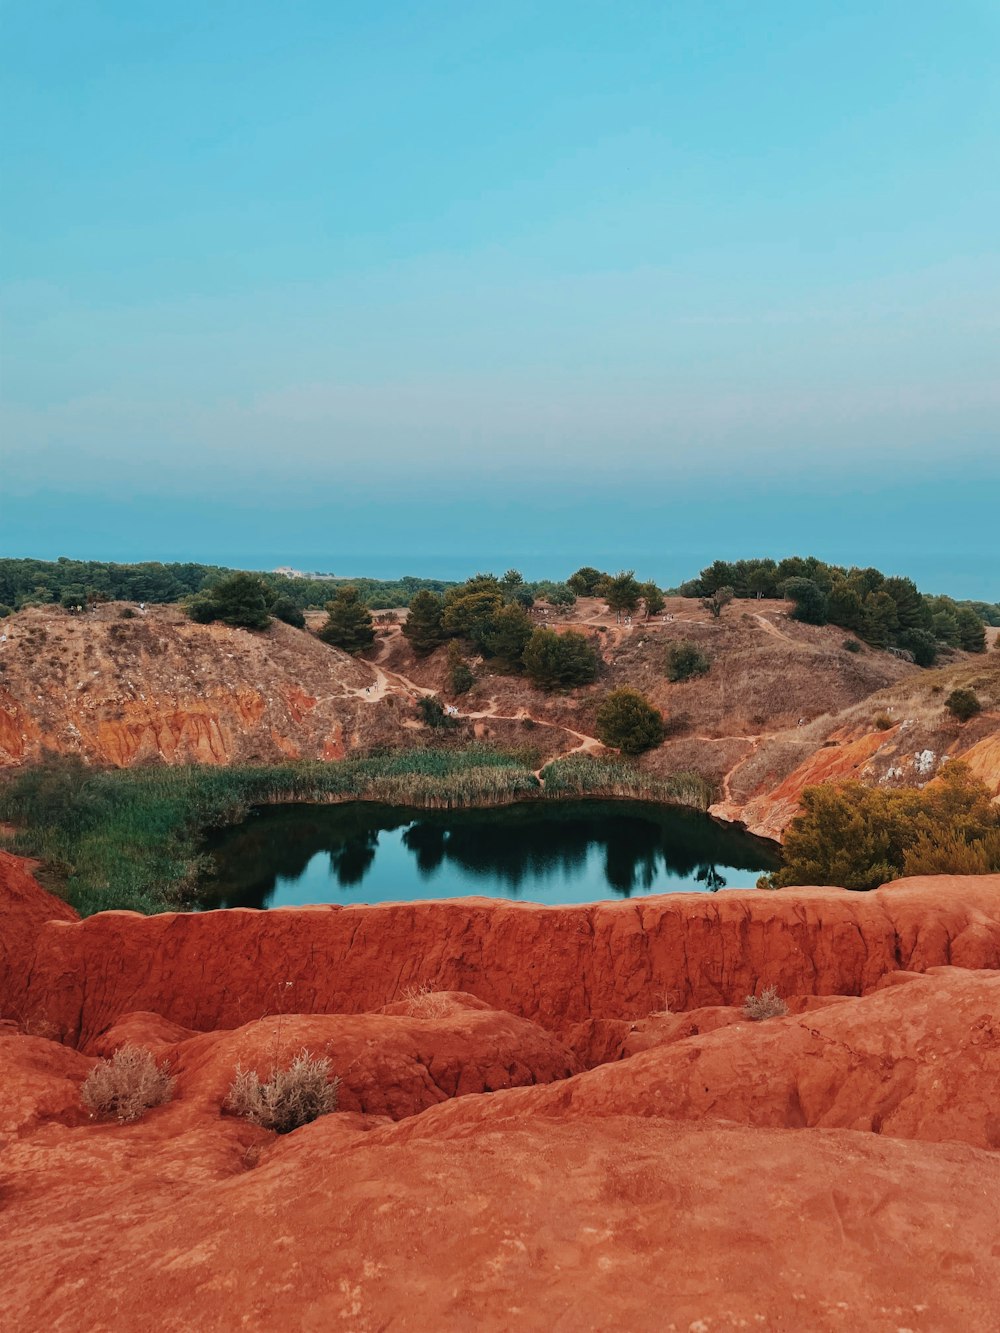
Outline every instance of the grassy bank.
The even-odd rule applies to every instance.
[[[663,778],[647,773],[624,761],[596,759],[583,755],[573,755],[549,763],[542,771],[545,796],[559,798],[588,797],[623,798],[678,804],[705,811],[714,800],[714,786],[698,773],[684,772]]]
[[[205,830],[239,821],[254,805],[363,800],[418,807],[454,809],[507,804],[544,794],[533,772],[535,755],[477,746],[461,751],[421,750],[329,763],[309,762],[267,767],[236,766],[221,768],[199,766],[93,770],[73,759],[59,759],[18,773],[0,786],[0,819],[15,827],[1,842],[10,850],[43,861],[45,882],[62,892],[82,915],[117,908],[149,913],[179,909],[205,867],[198,850]],[[624,763],[574,757],[550,763],[544,771],[546,797],[610,796],[679,803],[705,809],[711,798],[710,787],[695,774],[655,779]]]

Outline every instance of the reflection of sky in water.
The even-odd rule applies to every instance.
[[[280,807],[255,813],[243,826],[217,834],[213,851],[219,874],[205,883],[202,906],[272,906],[326,902],[344,903],[446,898],[473,895],[504,897],[549,904],[583,902],[640,894],[753,886],[759,873],[776,866],[773,847],[691,812],[627,803],[592,802],[535,808],[426,815],[369,805],[330,807]]]

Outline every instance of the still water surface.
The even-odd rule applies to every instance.
[[[780,865],[776,846],[689,810],[626,801],[535,802],[489,810],[431,812],[362,802],[330,806],[289,805],[256,809],[243,824],[215,833],[207,848],[215,870],[204,878],[197,902],[202,907],[270,907],[316,903],[367,903],[480,895],[551,904],[587,902],[646,894],[752,886],[758,875]]]

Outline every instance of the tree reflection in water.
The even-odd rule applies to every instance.
[[[684,888],[715,891],[727,884],[720,868],[747,872],[741,882],[752,883],[758,873],[779,865],[776,847],[688,810],[629,802],[537,802],[495,810],[451,812],[427,812],[362,803],[333,806],[268,807],[252,813],[243,825],[216,833],[207,849],[216,871],[202,883],[198,906],[274,906],[276,901],[361,901],[454,896],[472,893],[553,901],[581,901]]]

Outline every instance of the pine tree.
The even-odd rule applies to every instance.
[[[429,590],[422,590],[415,593],[409,604],[409,613],[401,631],[418,655],[427,656],[447,638],[442,625],[443,599]]]
[[[374,630],[371,614],[354,586],[346,586],[339,590],[335,598],[326,604],[328,620],[318,633],[323,641],[348,653],[356,654],[371,646],[374,641]]]

